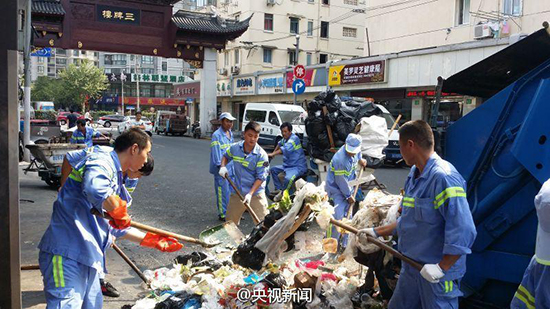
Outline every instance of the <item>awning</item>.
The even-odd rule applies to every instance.
[[[445,80],[442,90],[444,92],[488,98],[491,97],[550,58],[550,28],[540,30],[510,46],[454,75]]]

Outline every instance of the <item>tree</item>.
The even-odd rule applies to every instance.
[[[66,94],[68,98],[71,98],[74,103],[78,103],[82,108],[83,113],[85,110],[85,105],[88,98],[92,98],[96,99],[100,97],[102,91],[106,89],[108,84],[108,81],[102,69],[95,67],[91,62],[84,62],[79,67],[72,64],[65,70],[60,73],[60,78],[62,87],[62,91]]]
[[[59,96],[60,82],[59,80],[51,78],[44,76],[39,76],[36,80],[31,87],[31,101],[52,101],[56,102]]]

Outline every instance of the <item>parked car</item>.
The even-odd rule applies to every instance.
[[[127,116],[120,115],[116,114],[112,114],[112,115],[101,116],[97,123],[102,126],[108,128],[114,125],[117,126],[126,121],[128,121],[129,117]]]
[[[59,125],[64,125],[68,123],[67,119],[67,115],[71,113],[69,112],[59,112],[57,118],[57,123],[61,124]],[[74,112],[76,114],[78,119],[85,119],[84,116],[79,113]]]
[[[125,131],[126,130],[131,128],[131,124],[136,120],[136,116],[128,116],[126,120],[118,125],[118,132],[121,133]],[[153,125],[151,121],[147,118],[142,116],[141,120],[144,122],[145,128],[145,132],[151,136],[152,136],[153,129]]]

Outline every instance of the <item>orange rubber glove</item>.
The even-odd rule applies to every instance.
[[[174,252],[179,250],[183,248],[183,245],[177,241],[177,239],[170,237],[163,236],[148,232],[139,245],[146,247],[157,249],[163,252]]]
[[[127,212],[127,205],[126,201],[122,200],[123,199],[118,198],[118,206],[112,211],[108,212],[108,213],[111,217],[114,220],[110,220],[109,222],[112,227],[118,229],[124,229],[130,227],[131,219]]]

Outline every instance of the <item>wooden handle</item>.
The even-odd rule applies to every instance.
[[[284,235],[283,240],[285,240],[293,234],[302,224],[309,216],[310,212],[311,214],[311,209],[309,204],[306,204],[300,215],[293,225],[289,231]]]
[[[335,149],[335,146],[332,133],[332,129],[331,129],[330,125],[327,124],[326,126],[327,130],[327,134],[329,139],[329,144],[330,142],[331,149]],[[322,108],[324,116],[327,116],[328,114],[328,110],[326,106],[322,106],[324,107]]]
[[[145,276],[141,271],[118,246],[114,243],[112,245],[113,248],[121,257],[136,273],[143,281],[150,288],[149,282],[148,282],[146,277]]]
[[[388,137],[390,137],[398,123],[402,117],[402,116],[400,113],[397,118],[391,128],[388,134]]]
[[[357,177],[358,182],[355,187],[353,196],[355,200],[355,198],[358,192],[359,188],[361,184],[359,181],[361,179],[365,168],[363,167],[362,166],[358,177],[358,179]],[[346,217],[349,219],[351,215],[353,207],[353,205],[350,205],[347,212]]]
[[[39,270],[40,268],[38,264],[30,264],[26,265],[21,265],[21,270]]]
[[[404,255],[390,246],[380,241],[376,238],[366,235],[369,242],[388,252],[397,258],[409,264],[413,267],[419,271],[423,268],[423,265],[419,263]],[[334,225],[339,227],[352,233],[357,234],[358,230],[354,227],[337,220],[331,218],[330,222]]]
[[[250,213],[255,224],[256,225],[261,222],[259,218],[255,213],[248,203],[244,203],[244,198],[240,191],[239,191],[234,183],[230,178],[231,177],[225,177],[239,197],[243,203],[243,204],[245,207],[249,212]]]

